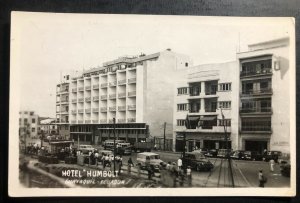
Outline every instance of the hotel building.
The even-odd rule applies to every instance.
[[[175,81],[181,78],[181,70],[186,69],[193,64],[190,58],[181,54],[175,53],[168,49],[161,52],[149,55],[142,55],[135,57],[122,57],[115,60],[104,63],[102,67],[94,68],[84,72],[78,77],[71,77],[68,82],[59,84],[57,106],[57,120],[63,125],[70,126],[70,139],[84,143],[97,144],[102,142],[107,139],[112,139],[114,135],[113,124],[113,118],[115,118],[116,126],[116,139],[124,139],[131,143],[143,140],[150,136],[154,137],[163,135],[163,131],[162,127],[165,122],[172,124],[173,120],[173,108]],[[166,130],[166,136],[172,137],[173,131],[172,127]]]

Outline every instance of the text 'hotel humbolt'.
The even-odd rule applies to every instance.
[[[289,83],[289,38],[280,39],[253,44],[248,46],[249,51],[237,53],[236,61],[223,63],[192,66],[192,61],[186,56],[168,50],[151,55],[135,57],[123,57],[110,62],[104,63],[102,67],[85,71],[80,77],[69,78],[57,86],[57,116],[60,126],[60,133],[66,133],[72,139],[81,141],[96,144],[113,137],[113,129],[112,119],[116,117],[117,139],[125,139],[131,143],[143,140],[149,136],[162,136],[162,126],[164,122],[171,124],[166,130],[167,137],[173,137],[173,151],[183,151],[183,134],[185,134],[187,150],[191,151],[194,147],[211,149],[218,148],[225,148],[224,135],[224,125],[226,125],[230,148],[237,149],[258,151],[269,150],[279,150],[285,153],[289,153],[289,104],[290,100]],[[187,114],[190,121],[192,129],[185,130],[184,124]]]

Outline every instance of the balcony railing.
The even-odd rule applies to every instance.
[[[125,111],[126,110],[126,106],[118,106],[118,110],[121,111]]]
[[[84,101],[84,98],[78,98],[78,102],[81,103]]]
[[[77,99],[72,99],[72,103],[76,103],[77,101]]]
[[[249,132],[256,132],[254,131],[263,132],[272,132],[272,130],[271,126],[242,126],[241,131],[242,129],[242,132],[248,131]]]
[[[83,124],[83,120],[78,120],[78,124]]]
[[[128,110],[136,110],[136,105],[128,105]]]
[[[118,123],[125,123],[126,121],[126,119],[118,119]]]
[[[78,113],[83,113],[85,111],[82,109],[78,109]]]
[[[78,112],[75,110],[71,110],[72,114],[76,114]]]
[[[107,107],[101,107],[100,110],[102,112],[107,112]]]
[[[126,79],[122,80],[119,80],[118,83],[119,85],[123,85],[126,84]]]
[[[205,108],[205,112],[216,112],[216,108]]]
[[[134,118],[129,118],[128,117],[127,122],[136,122],[136,119]]]
[[[115,99],[116,98],[116,94],[109,94],[109,99]]]
[[[92,122],[94,123],[98,123],[98,120],[93,120]]]
[[[109,119],[108,122],[109,123],[113,123],[113,119]]]
[[[91,97],[86,97],[85,100],[87,102],[91,102]]]
[[[85,86],[85,90],[91,90],[91,86]]]
[[[213,91],[205,91],[205,95],[216,95],[216,91],[215,90]]]
[[[99,85],[93,85],[93,89],[99,89]]]
[[[90,124],[91,122],[91,120],[85,120],[86,125],[87,124]]]
[[[93,112],[97,113],[98,111],[99,113],[99,109],[97,108],[93,108]]]
[[[109,107],[109,111],[116,111],[116,107],[115,106],[113,107]]]
[[[109,85],[110,87],[115,86],[116,86],[117,82],[118,81],[112,81],[114,82],[110,82]]]
[[[72,92],[77,92],[77,88],[72,88]]]
[[[252,96],[260,95],[271,94],[273,93],[272,88],[265,88],[263,89],[255,90],[251,90],[243,91],[241,94],[242,97],[250,96],[254,95]]]
[[[91,113],[91,109],[85,109],[86,114],[87,113]]]
[[[78,91],[84,91],[84,87],[78,87]]]
[[[65,100],[61,100],[61,103],[65,102],[69,102],[69,100],[67,99],[63,99]]]
[[[272,113],[272,107],[268,107],[256,108],[242,108],[244,107],[240,108],[240,113]]]
[[[107,100],[107,95],[101,95],[101,100]]]
[[[76,123],[76,120],[72,120],[71,123],[74,124]]]
[[[124,93],[118,93],[118,98],[125,98],[126,96],[126,92],[122,92]]]
[[[254,76],[267,75],[273,74],[272,73],[272,69],[268,68],[268,69],[266,68],[264,69],[263,69],[259,71],[248,71],[250,72],[246,71],[241,71],[240,73],[240,77]]]
[[[128,80],[128,84],[136,83],[136,78],[131,78],[129,79]]]
[[[94,96],[93,99],[93,101],[99,101],[99,96]]]
[[[199,113],[200,112],[200,108],[196,108],[198,109],[191,109],[190,108],[189,113]]]
[[[60,113],[63,114],[67,114],[70,113],[66,110],[64,110]]]
[[[136,91],[130,91],[129,93],[128,91],[128,96],[131,97],[137,96],[136,95]]]
[[[107,123],[107,119],[100,119],[100,123]]]
[[[101,86],[101,88],[104,88],[108,86],[108,83],[102,83]]]

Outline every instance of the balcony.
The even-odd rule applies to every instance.
[[[193,129],[185,129],[185,127],[183,126],[179,126],[181,127],[177,127],[178,131],[182,131],[184,128],[185,132],[191,132],[196,133],[194,132],[207,133],[217,133],[224,134],[224,127],[222,126],[212,126],[206,127],[204,126]],[[227,133],[231,133],[231,128],[232,127],[228,126],[227,125],[226,130]]]
[[[121,111],[125,111],[126,110],[126,106],[118,106],[118,110]]]
[[[135,97],[136,95],[136,91],[132,91],[128,92],[128,97]]]
[[[93,99],[93,101],[99,101],[99,96],[94,96]]]
[[[117,85],[117,81],[112,81],[114,82],[109,82],[109,86],[112,87]]]
[[[257,134],[271,134],[272,132],[272,127],[270,126],[246,126],[248,125],[244,126],[242,124],[241,132],[243,133],[252,134],[250,133]]]
[[[102,112],[107,112],[107,107],[101,107],[100,110]]]
[[[116,94],[109,94],[109,99],[116,99]]]
[[[77,88],[72,88],[72,92],[77,92]]]
[[[99,85],[97,84],[98,85],[93,85],[93,89],[99,89]]]
[[[84,91],[84,87],[78,87],[78,91]]]
[[[87,124],[90,124],[91,122],[91,120],[85,120],[86,125]]]
[[[108,83],[103,83],[99,86],[101,86],[101,88],[106,88],[108,85]]]
[[[118,119],[118,123],[125,123],[126,121],[126,119]]]
[[[91,86],[85,86],[85,90],[90,91],[91,90]]]
[[[93,108],[93,112],[97,113],[98,111],[99,113],[99,109],[97,108]]]
[[[68,110],[65,110],[60,113],[62,114],[68,114],[69,113]]]
[[[83,124],[83,120],[78,120],[78,124]]]
[[[126,83],[126,79],[122,80],[120,80],[118,81],[118,85],[125,85]]]
[[[128,79],[128,84],[131,84],[136,83],[136,78],[132,78]]]
[[[243,114],[272,114],[272,107],[268,107],[254,108],[247,108],[243,107],[241,108],[240,109],[240,113]]]
[[[200,108],[195,108],[197,109],[189,109],[189,113],[199,113],[200,112]]]
[[[215,90],[213,91],[205,91],[205,95],[216,95],[216,91]]]
[[[68,103],[70,101],[68,99],[65,99],[61,100],[61,103]]]
[[[100,119],[100,123],[107,123],[107,119]]]
[[[78,102],[80,103],[84,102],[84,98],[78,98]]]
[[[71,122],[72,124],[76,124],[76,120],[72,120]]]
[[[77,103],[77,99],[72,99],[72,103]]]
[[[78,112],[75,110],[71,110],[72,114],[76,114]]]
[[[265,89],[253,90],[249,90],[241,92],[241,97],[248,97],[255,96],[268,95],[272,95],[273,93],[272,88],[263,88]]]
[[[125,98],[126,96],[126,92],[122,92],[124,93],[118,93],[118,98]]]
[[[101,100],[107,100],[107,95],[101,95]]]
[[[128,110],[136,110],[136,105],[128,105]]]
[[[109,123],[113,123],[113,119],[109,119],[108,122]]]
[[[115,106],[113,107],[109,107],[109,111],[116,111],[116,107]]]
[[[89,113],[87,114],[91,113],[91,109],[85,109],[85,113]]]
[[[127,121],[129,123],[136,122],[136,119],[134,118],[128,118]]]
[[[262,69],[259,71],[242,71],[241,70],[240,75],[241,79],[243,77],[254,77],[259,76],[272,75],[272,69],[270,68],[264,68],[266,69]]]
[[[189,89],[189,95],[192,96],[200,96],[200,91],[201,93],[200,89],[201,91],[201,87],[191,87],[187,88]]]
[[[97,121],[99,120],[92,120],[92,121],[94,124],[99,122]]]
[[[91,102],[91,97],[86,97],[85,100],[87,102]]]
[[[216,108],[208,107],[209,108],[205,108],[205,112],[216,112]]]
[[[83,113],[85,111],[82,109],[78,109],[78,113]]]

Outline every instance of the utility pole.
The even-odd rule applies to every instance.
[[[165,147],[166,145],[166,137],[165,133],[166,129],[166,122],[164,122],[164,151],[166,151]]]
[[[232,186],[233,188],[234,186],[234,182],[232,169],[231,158],[229,152],[229,148],[228,141],[229,143],[227,132],[227,125],[225,125],[225,117],[222,111],[222,108],[220,108],[221,112],[222,118],[224,129],[225,136],[226,148],[226,156],[228,160],[229,169],[231,178]]]
[[[114,157],[113,162],[114,166],[113,164],[114,170],[114,175],[116,170],[115,167],[115,160],[116,148],[115,143],[116,139],[115,130],[115,118],[113,118],[113,127],[114,141],[114,152],[113,150],[114,154]]]

